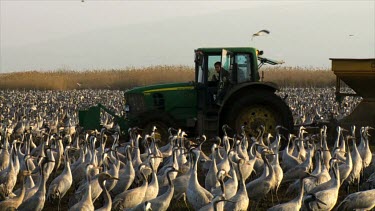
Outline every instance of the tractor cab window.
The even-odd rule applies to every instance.
[[[209,85],[212,84],[216,84],[219,80],[219,73],[215,68],[215,64],[217,64],[221,59],[221,55],[209,55],[208,58],[208,68],[207,66],[208,72],[207,71],[208,78],[207,82],[208,80]]]
[[[239,83],[243,82],[251,80],[250,79],[251,73],[251,69],[250,58],[249,54],[237,54],[235,60],[235,62],[237,66],[237,82]]]

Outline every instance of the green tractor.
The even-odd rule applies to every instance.
[[[274,133],[276,125],[281,125],[292,131],[293,127],[293,116],[287,104],[274,92],[279,89],[276,84],[269,82],[261,82],[258,69],[265,63],[273,65],[281,63],[260,56],[263,52],[254,48],[246,47],[234,48],[200,48],[195,50],[195,81],[182,83],[161,84],[134,88],[125,92],[125,110],[126,114],[124,118],[115,115],[101,105],[98,106],[113,115],[120,126],[122,133],[126,136],[129,127],[137,126],[151,132],[152,127],[156,126],[162,138],[166,141],[169,127],[180,128],[187,131],[189,135],[195,135],[204,134],[208,137],[212,137],[221,133],[221,126],[227,124],[233,129],[232,133],[239,133],[243,125],[247,134],[257,134],[256,130],[263,124],[266,132]],[[80,116],[80,126],[97,127],[98,121],[93,125],[89,117],[88,111],[81,111]],[[218,73],[215,69],[215,63],[221,65]],[[99,108],[91,108],[96,113]]]

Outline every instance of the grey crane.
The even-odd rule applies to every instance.
[[[291,201],[281,204],[279,204],[268,209],[268,211],[298,211],[300,210],[302,205],[302,201],[304,194],[305,178],[309,175],[306,175],[306,177],[303,177],[298,180],[300,182],[298,182],[300,190],[298,196],[291,200]]]
[[[347,177],[345,181],[348,183],[346,187],[347,187],[347,191],[349,194],[349,184],[351,184],[357,181],[357,191],[359,191],[360,176],[362,169],[362,159],[358,151],[356,143],[356,140],[353,136],[352,138],[353,144],[353,148],[352,152],[347,151],[349,152],[347,153],[351,153],[352,158],[353,166],[352,170],[348,177]]]
[[[219,196],[215,196],[211,202],[198,210],[201,211],[224,211],[224,206],[223,206],[225,201],[229,201],[225,199],[226,198],[222,195],[217,195]]]
[[[16,184],[18,171],[17,170],[17,164],[19,167],[19,162],[16,149],[16,146],[15,146],[18,141],[14,140],[11,145],[10,152],[10,160],[7,168],[1,171],[0,174],[0,187],[3,191],[4,195],[7,196],[11,193],[12,193],[13,189]]]
[[[233,161],[230,159],[229,158],[230,166],[231,166],[230,171],[230,176],[228,180],[224,183],[224,190],[225,190],[223,194],[225,194],[226,197],[229,198],[233,197],[236,193],[238,188],[238,182],[236,170],[234,166]],[[214,195],[218,195],[221,193],[221,189],[219,188],[215,189],[210,192]],[[233,152],[229,153],[232,154],[233,154]],[[222,169],[222,170],[226,171],[223,169]],[[232,155],[231,157],[233,157]]]
[[[239,175],[240,182],[239,183],[239,187],[237,192],[233,197],[229,198],[229,200],[230,202],[225,203],[224,208],[224,210],[231,210],[236,211],[247,210],[249,205],[249,198],[247,192],[246,187],[240,166],[243,165],[245,165],[245,160],[241,159],[240,159],[237,164]]]
[[[70,208],[69,211],[92,211],[94,210],[94,206],[92,200],[91,191],[91,187],[90,180],[91,180],[89,172],[90,168],[91,168],[95,167],[91,164],[86,164],[86,173],[87,187],[86,191],[81,200]]]
[[[57,199],[58,199],[58,210],[60,210],[60,204],[61,200],[65,195],[70,188],[73,182],[69,159],[68,154],[69,149],[70,151],[70,146],[66,146],[64,154],[65,154],[65,164],[63,172],[51,182],[48,188],[47,199],[51,202],[52,202]]]
[[[312,164],[312,159],[314,148],[313,150],[313,147],[308,149],[307,158],[301,164],[297,165],[286,172],[284,174],[282,182],[288,182],[293,181],[296,179],[298,179],[305,176],[307,172],[309,172],[311,168]]]
[[[348,143],[348,141],[351,137],[352,136],[347,136],[345,142],[346,140],[347,146],[347,150],[345,163],[344,163],[339,166],[340,178],[341,181],[340,184],[341,186],[348,177],[352,171],[353,167],[352,158],[350,151],[350,147]]]
[[[193,149],[192,150],[192,154],[194,157],[194,163],[193,167],[190,171],[191,176],[190,176],[188,184],[186,191],[187,199],[196,211],[197,210],[201,208],[207,204],[213,199],[213,195],[199,184],[197,177],[197,168],[200,152],[199,150]]]
[[[10,154],[8,150],[9,150],[9,141],[8,143],[9,134],[6,133],[5,136],[2,146],[2,148],[0,152],[0,171],[1,171],[8,167],[10,160]]]
[[[275,143],[276,141],[276,144],[274,150],[275,150],[274,152],[275,156],[271,163],[273,169],[275,174],[275,187],[273,187],[273,189],[277,198],[278,202],[279,201],[277,193],[278,191],[278,189],[283,179],[284,173],[280,165],[279,160],[279,151],[280,145],[279,147],[281,136],[279,133],[277,133]]]
[[[219,183],[216,176],[218,171],[218,169],[216,165],[216,156],[215,154],[217,146],[216,144],[213,144],[211,148],[212,161],[211,163],[208,171],[205,178],[205,187],[207,190],[211,190],[213,188],[218,188],[220,184]]]
[[[261,30],[253,34],[251,38],[251,42],[254,38],[255,37],[271,34],[270,33],[270,31],[265,29],[263,30]]]
[[[302,163],[302,161],[293,156],[289,153],[289,145],[292,140],[295,136],[296,135],[290,134],[288,136],[288,142],[286,147],[283,151],[282,156],[282,167],[284,171],[286,171]]]
[[[323,161],[326,167],[329,167],[329,162],[332,157],[332,156],[329,150],[327,143],[327,126],[324,125],[320,131],[321,141],[321,146],[323,157]]]
[[[372,153],[369,146],[369,136],[368,130],[372,129],[373,130],[374,128],[368,126],[366,127],[362,127],[361,130],[361,141],[358,147],[358,150],[361,156],[363,164],[363,169],[367,168],[370,164],[372,160]]]
[[[336,162],[335,162],[332,167],[333,169],[335,181],[333,185],[330,188],[319,191],[314,193],[310,193],[305,196],[303,200],[303,202],[307,209],[314,210],[322,210],[322,211],[326,210],[328,211],[332,209],[336,203],[338,198],[338,193],[340,185],[340,178],[339,169]]]
[[[38,191],[37,189],[36,193],[26,200],[24,200],[20,206],[19,205],[18,210],[23,211],[41,211],[43,208],[45,203],[46,187],[46,183],[48,179],[48,175],[46,171],[45,170],[46,167],[49,162],[54,162],[47,159],[48,158],[43,158],[40,165],[41,178],[39,184]]]
[[[359,210],[372,210],[375,206],[375,189],[371,189],[373,190],[362,191],[353,193],[349,195],[337,206],[336,210],[339,211]]]
[[[217,164],[217,168],[219,169],[223,169],[227,172],[229,172],[231,167],[230,168],[229,158],[228,153],[229,155],[230,147],[229,138],[225,133],[222,139],[224,146],[225,152],[222,160]],[[220,151],[219,150],[218,155],[220,155]]]
[[[172,180],[171,179],[171,173],[176,172],[178,172],[179,171],[173,168],[174,167],[169,167],[167,173],[167,177],[169,185],[168,190],[163,194],[153,199],[148,201],[151,205],[151,210],[154,211],[166,211],[169,207],[173,196],[174,190],[174,185]]]
[[[177,161],[177,157],[178,147],[173,147],[171,158],[170,160],[169,158],[169,162],[165,163],[161,169],[160,168],[158,178],[159,186],[160,188],[168,186],[167,172],[171,169],[169,168],[172,167],[177,170],[179,170],[178,162]],[[169,177],[173,180],[177,177],[178,172],[172,172],[172,176]],[[159,194],[163,192],[160,192],[159,190]]]
[[[272,152],[267,149],[264,148],[262,152],[262,157],[265,162],[263,173],[260,177],[246,184],[246,187],[249,199],[255,202],[253,206],[253,207],[256,211],[259,202],[271,189],[275,185],[271,183],[274,182],[274,174],[275,176],[273,169],[268,160],[266,156],[268,154],[273,154]]]
[[[151,155],[150,159],[149,160],[149,166],[151,167],[152,173],[152,177],[150,182],[147,187],[147,188],[143,201],[149,201],[157,197],[159,190],[159,186],[156,174],[156,171],[154,167],[155,162],[154,161],[159,157],[157,156]]]
[[[315,187],[331,179],[331,175],[330,177],[327,167],[325,165],[323,159],[322,161],[323,153],[321,149],[318,149],[316,152],[316,157],[315,155],[316,160],[315,165],[316,166],[314,170],[311,174],[312,175],[304,179],[305,187],[305,192],[308,192]],[[297,180],[297,181],[300,186],[299,181],[299,180]]]
[[[30,174],[32,173],[28,171],[24,171],[22,172],[21,181],[22,185],[21,192],[18,196],[11,198],[8,199],[0,202],[0,211],[6,211],[11,209],[15,209],[16,210],[22,202],[26,191],[25,177],[32,175]]]
[[[113,201],[113,209],[115,210],[119,210],[126,209],[134,207],[143,202],[146,192],[148,186],[148,182],[144,172],[145,166],[145,164],[141,164],[139,167],[139,171],[143,178],[143,184],[139,187],[132,189],[126,190],[120,194],[116,195]]]
[[[114,197],[115,196],[126,190],[130,187],[134,180],[135,176],[135,172],[131,159],[131,146],[129,145],[127,146],[126,146],[125,150],[127,161],[125,167],[119,170],[119,179],[115,186],[111,191],[111,193]]]
[[[112,208],[112,200],[110,195],[104,183],[108,180],[119,180],[119,178],[114,177],[111,175],[105,172],[103,172],[99,174],[98,177],[99,184],[103,191],[104,203],[104,204],[101,208],[94,210],[97,211],[110,211]]]

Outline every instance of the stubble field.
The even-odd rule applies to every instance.
[[[123,91],[131,87],[171,82],[185,82],[194,80],[194,69],[184,66],[158,66],[139,69],[113,70],[102,70],[81,72],[65,70],[46,72],[33,71],[18,73],[0,74],[0,102],[2,106],[0,119],[2,123],[8,120],[6,114],[6,107],[8,112],[13,109],[18,113],[17,109],[28,108],[33,110],[32,106],[36,105],[36,109],[43,108],[47,120],[53,120],[52,115],[47,111],[48,105],[55,105],[50,112],[60,112],[64,109],[71,109],[73,112],[100,103],[109,106],[117,112],[121,112]],[[283,88],[277,93],[282,96],[288,95],[288,103],[292,110],[296,124],[307,123],[317,117],[317,112],[320,119],[327,119],[332,112],[336,118],[341,118],[351,112],[357,103],[359,99],[349,98],[344,99],[345,106],[341,107],[334,101],[334,89],[335,77],[330,70],[301,68],[295,67],[281,67],[277,68],[263,68],[264,80],[275,82]],[[296,194],[285,194],[288,185],[282,185],[279,191],[280,202],[286,202],[294,198]],[[272,201],[270,193],[259,205],[259,210],[264,210],[278,203],[276,199]],[[68,210],[69,197],[75,192],[72,188],[62,200],[62,210]],[[187,210],[182,202],[173,201],[169,210]],[[47,201],[43,210],[56,210],[56,206]],[[199,170],[199,184],[204,185],[204,174]],[[340,189],[339,203],[346,195],[345,191]],[[102,206],[102,200],[98,199],[95,204],[97,208]],[[360,188],[365,189],[367,184],[362,184]],[[373,166],[366,175],[375,170]],[[52,179],[51,177],[47,183],[47,188]],[[252,175],[252,179],[260,175]],[[21,187],[18,182],[16,188]],[[350,189],[354,191],[354,185]]]

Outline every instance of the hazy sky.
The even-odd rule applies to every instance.
[[[7,72],[29,70],[44,70],[67,69],[77,70],[123,68],[131,66],[138,67],[153,65],[193,65],[193,50],[198,47],[221,46],[252,46],[265,50],[265,56],[285,61],[285,66],[330,67],[330,57],[375,58],[375,0],[369,1],[204,1],[134,1],[85,0],[83,3],[79,0],[53,0],[47,1],[39,0],[0,0],[0,72]],[[270,35],[251,39],[251,34],[261,29],[267,29],[271,31]]]

